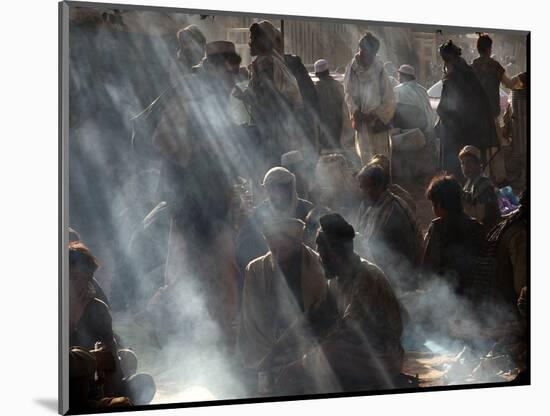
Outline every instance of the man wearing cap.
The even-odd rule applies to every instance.
[[[263,186],[268,197],[258,205],[247,222],[242,226],[237,239],[237,254],[239,266],[244,269],[251,260],[266,253],[268,248],[261,232],[264,223],[277,219],[292,218],[296,218],[304,221],[307,215],[313,208],[313,204],[306,200],[299,198],[296,189],[296,179],[294,174],[282,167],[274,167],[267,172],[263,180]]]
[[[482,223],[486,232],[493,228],[500,220],[501,216],[494,185],[490,178],[483,174],[481,160],[481,152],[477,147],[469,145],[460,150],[459,156],[462,172],[466,180],[463,190],[463,201],[465,213]]]
[[[394,89],[397,106],[395,119],[399,119],[400,114],[404,116],[408,113],[412,115],[417,115],[417,117],[407,117],[407,126],[401,128],[419,128],[424,132],[432,132],[435,125],[436,117],[435,111],[432,108],[425,88],[416,81],[415,69],[411,65],[403,64],[398,71],[399,84]],[[412,107],[412,111],[408,112],[407,109]],[[400,126],[396,124],[397,127],[402,127]]]
[[[246,267],[241,309],[241,317],[238,335],[238,346],[245,368],[255,370],[285,330],[311,312],[325,300],[327,291],[327,284],[317,253],[302,243],[305,222],[294,218],[284,218],[264,223],[262,230],[269,247],[269,251],[251,262]]]
[[[292,113],[303,108],[303,100],[296,79],[286,65],[284,59],[276,49],[277,42],[280,41],[280,33],[271,22],[265,20],[258,23],[253,23],[250,28],[250,53],[254,58],[250,66],[250,81],[247,89],[243,91],[236,91],[235,96],[241,99],[250,106],[253,122],[257,125],[266,147],[262,155],[266,160],[266,164],[272,166],[278,163],[282,154],[288,151],[301,149],[299,137]]]
[[[377,54],[380,44],[379,40],[371,33],[367,32],[359,42],[359,51],[347,67],[344,80],[345,98],[353,125],[356,131],[356,148],[363,164],[367,163],[374,154],[385,154],[391,161],[391,149],[389,132],[390,128],[389,124],[395,113],[395,98],[392,85]]]
[[[319,141],[320,149],[334,150],[342,147],[340,141],[344,125],[344,117],[347,117],[347,109],[345,103],[343,86],[330,75],[328,61],[324,59],[320,59],[315,62],[314,67],[315,73],[319,80],[315,83],[320,107],[319,113],[320,131]]]
[[[285,369],[278,381],[278,386],[283,389],[298,389],[292,384],[302,380],[301,393],[325,393],[343,391],[370,390],[395,387],[396,377],[400,374],[403,362],[403,349],[401,345],[401,337],[403,328],[399,303],[391,284],[382,271],[375,265],[362,258],[354,252],[354,244],[355,230],[338,213],[326,215],[320,218],[321,228],[316,238],[318,252],[330,286],[330,292],[335,296],[337,315],[332,327],[319,341],[319,345],[310,350],[304,357]]]

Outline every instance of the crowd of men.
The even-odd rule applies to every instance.
[[[509,79],[503,67],[491,57],[491,37],[481,34],[478,43],[479,57],[470,65],[461,56],[461,49],[450,40],[439,47],[444,66],[442,98],[435,113],[410,64],[402,64],[393,79],[377,54],[381,43],[370,31],[364,35],[346,70],[343,85],[332,77],[327,59],[315,61],[315,84],[298,56],[284,54],[281,32],[266,19],[250,26],[251,65],[245,68],[231,41],[208,41],[195,25],[178,31],[179,50],[170,73],[172,86],[134,120],[133,148],[162,162],[159,204],[146,219],[147,226],[164,218],[169,224],[167,251],[156,262],[164,264],[164,278],[139,318],[161,344],[184,327],[179,307],[197,292],[203,298],[206,316],[215,323],[221,334],[217,342],[240,367],[251,396],[373,390],[408,387],[412,381],[403,372],[403,334],[406,327],[414,329],[418,318],[403,299],[411,296],[430,297],[431,282],[445,282],[467,312],[484,314],[488,323],[523,328],[526,310],[528,198],[524,191],[519,209],[506,217],[501,216],[493,181],[502,181],[502,172],[493,166],[503,139],[500,127],[499,85],[515,89],[527,88],[526,74]],[[114,334],[108,299],[93,275],[100,264],[75,232],[70,242],[71,407],[86,408],[150,403],[156,386],[149,374],[137,373],[137,356]],[[425,195],[432,202],[434,219],[423,237],[415,201],[407,190],[392,181],[392,135],[397,127],[402,135],[413,131],[430,143],[440,142],[441,171],[429,183]],[[342,151],[351,144],[354,156]],[[150,237],[147,244],[163,244]]]

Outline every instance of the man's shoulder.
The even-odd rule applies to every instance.
[[[494,195],[495,190],[495,186],[491,179],[489,177],[485,176],[481,176],[475,184],[474,188],[474,192],[476,195],[480,195],[488,193],[493,193]]]
[[[271,252],[267,253],[258,257],[251,261],[249,263],[246,267],[246,271],[250,273],[253,275],[264,268],[265,263],[271,261]]]
[[[304,220],[309,212],[314,208],[314,204],[313,203],[309,201],[304,199],[298,198],[296,207],[296,211],[297,217],[301,217],[298,219],[300,219]]]
[[[98,298],[92,298],[88,303],[83,314],[82,319],[83,319],[96,325],[111,321],[112,319],[111,312],[109,306],[104,302]]]
[[[375,264],[361,257],[359,272],[357,275],[357,280],[356,284],[360,287],[366,285],[367,287],[372,286],[373,283],[378,284],[385,284],[389,282],[385,274],[381,268]]]

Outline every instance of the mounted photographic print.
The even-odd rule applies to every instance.
[[[364,21],[67,1],[59,4],[60,48],[60,414],[79,414],[381,394],[530,384],[529,171],[529,31]]]

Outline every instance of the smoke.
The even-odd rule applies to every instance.
[[[135,153],[130,144],[132,125],[131,118],[142,111],[174,82],[176,42],[175,29],[194,23],[203,31],[208,40],[225,39],[222,16],[202,20],[199,16],[176,14],[167,17],[155,12],[121,13],[123,25],[114,26],[104,22],[91,25],[72,22],[70,28],[70,127],[69,139],[70,169],[69,188],[70,224],[101,261],[102,267],[97,276],[109,297],[114,315],[115,331],[121,335],[123,345],[135,349],[140,361],[139,371],[150,372],[156,380],[157,394],[153,403],[250,397],[255,394],[255,385],[241,369],[238,353],[230,345],[237,326],[236,301],[243,277],[225,260],[232,254],[231,230],[239,224],[218,222],[220,205],[230,204],[222,193],[226,179],[243,176],[257,184],[269,168],[280,163],[277,154],[261,152],[256,131],[242,126],[238,133],[227,130],[228,121],[219,115],[227,113],[223,103],[214,96],[202,96],[194,104],[182,103],[183,109],[192,116],[195,130],[204,133],[192,146],[206,146],[207,156],[189,162],[197,167],[184,173],[185,187],[181,185],[177,170],[156,155],[147,158]],[[464,341],[431,328],[447,328],[450,316],[462,307],[462,301],[440,280],[432,279],[422,293],[402,300],[413,319],[431,324],[422,327],[426,348],[436,351],[459,351]],[[284,134],[294,139],[291,146],[300,146],[305,158],[311,158],[315,151],[289,105],[279,102],[280,108],[268,109]],[[176,189],[175,193],[196,196],[210,208],[205,211],[202,205],[181,213],[168,199],[166,189]],[[351,38],[349,60],[364,30],[354,25],[343,25]],[[468,328],[471,334],[482,335],[484,329],[472,323]],[[173,130],[178,132],[180,119],[169,120]],[[244,206],[238,195],[232,203],[240,210]],[[168,241],[179,238],[180,244],[169,249]],[[167,18],[175,30],[167,30],[163,25]],[[322,38],[322,45],[332,45],[330,38]],[[216,166],[220,169],[213,173],[207,170]],[[72,17],[76,16],[76,8],[71,8]],[[147,310],[152,316],[139,315]]]

